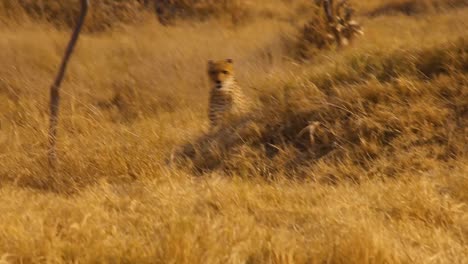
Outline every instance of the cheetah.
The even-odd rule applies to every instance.
[[[213,61],[208,61],[208,74],[212,87],[210,91],[209,106],[209,111],[210,129],[214,129],[227,124],[234,120],[231,118],[239,118],[244,116],[251,110],[251,103],[245,96],[242,91],[242,89],[236,82],[234,75],[233,59],[225,59],[227,60]]]

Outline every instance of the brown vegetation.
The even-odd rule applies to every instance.
[[[362,26],[356,21],[352,19],[355,11],[347,1],[341,1],[337,3],[332,0],[328,0],[326,1],[317,1],[317,5],[313,8],[307,22],[303,27],[301,33],[298,37],[296,50],[298,58],[303,59],[310,59],[317,55],[320,50],[328,49],[334,45],[339,48],[347,46],[359,35],[363,35]]]
[[[395,1],[388,1],[384,4],[377,7],[368,14],[371,16],[377,16],[387,14],[399,14],[412,15],[439,10],[440,11],[446,9],[460,7],[464,7],[468,6],[468,0],[397,0]]]
[[[240,0],[215,1],[211,0],[100,0],[91,3],[92,7],[85,28],[91,32],[101,31],[124,24],[137,24],[149,18],[148,14],[154,14],[163,25],[174,24],[178,21],[204,21],[215,18],[223,20],[235,25],[248,23],[250,21],[261,18],[269,18],[289,20],[297,19],[295,11],[311,5],[308,0],[295,0],[291,2],[280,0],[260,0],[254,1]],[[29,19],[36,21],[46,21],[60,28],[73,26],[79,10],[79,0],[73,0],[68,1],[42,0],[38,1],[34,0],[8,1],[0,1],[0,21],[7,22]]]
[[[427,12],[416,16],[356,17],[366,27],[366,37],[347,49],[320,51],[311,62],[299,63],[289,56],[297,51],[289,44],[313,10],[313,3],[267,0],[269,13],[232,28],[222,17],[193,22],[177,20],[174,26],[164,27],[154,19],[145,17],[136,25],[113,21],[122,27],[82,35],[63,85],[60,131],[58,138],[59,163],[54,179],[48,176],[46,155],[48,114],[48,89],[70,34],[65,24],[49,23],[19,15],[13,20],[2,13],[0,38],[0,262],[25,263],[106,263],[110,262],[157,263],[465,263],[467,258],[468,176],[468,44],[465,23],[468,9],[459,7],[437,13]],[[218,132],[208,133],[207,103],[209,87],[205,67],[208,59],[229,57],[236,61],[237,80],[260,109],[241,122]],[[365,11],[388,4],[390,0],[352,2]],[[172,153],[173,164],[166,164]],[[14,1],[0,1],[4,5]]]

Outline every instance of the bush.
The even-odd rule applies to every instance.
[[[296,57],[303,59],[311,58],[320,50],[324,49],[328,49],[333,43],[334,39],[330,35],[329,27],[322,9],[318,6],[313,6],[311,14],[309,20],[303,27],[297,39],[297,45],[295,49],[297,53]]]
[[[347,46],[358,35],[362,35],[363,33],[361,26],[355,21],[352,18],[354,11],[349,4],[336,4],[332,1],[329,2],[330,10],[329,8],[330,15],[324,12],[325,2],[321,1],[317,1],[318,4],[314,7],[308,22],[303,26],[297,45],[297,56],[302,59],[307,59],[313,57],[319,50],[328,49],[334,44],[338,47]]]

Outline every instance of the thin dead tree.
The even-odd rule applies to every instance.
[[[81,0],[81,8],[79,16],[76,25],[74,29],[67,47],[59,69],[55,79],[50,89],[50,117],[49,121],[48,144],[48,160],[50,168],[55,168],[57,159],[57,153],[56,149],[58,118],[59,113],[60,95],[60,86],[64,77],[66,70],[68,62],[72,54],[80,33],[86,17],[88,10],[89,3],[88,0]]]

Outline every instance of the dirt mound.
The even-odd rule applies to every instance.
[[[214,133],[205,135],[184,147],[177,158],[191,162],[192,168],[199,172],[221,169],[239,175],[261,174],[266,177],[285,175],[297,177],[315,172],[319,180],[333,181],[338,178],[351,179],[356,182],[363,176],[394,175],[398,172],[409,173],[414,170],[429,170],[433,164],[459,158],[467,155],[468,95],[467,83],[468,63],[468,42],[464,38],[457,42],[419,51],[400,51],[385,55],[377,53],[348,58],[346,67],[337,70],[330,76],[311,76],[312,82],[303,85],[293,84],[265,93],[261,98],[264,110],[249,119]]]

